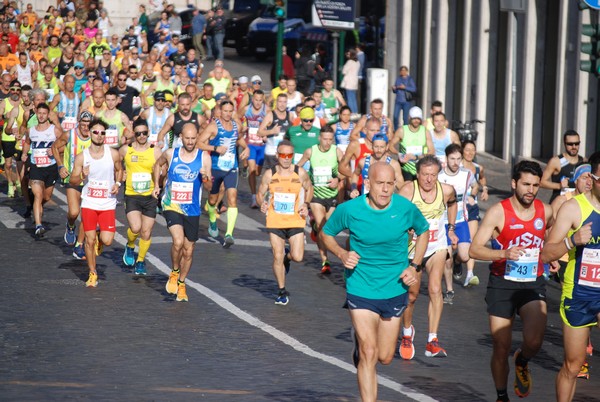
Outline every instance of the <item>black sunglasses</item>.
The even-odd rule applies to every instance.
[[[143,136],[141,135],[148,136],[149,131],[145,130],[147,131],[142,131],[134,132],[136,137]]]

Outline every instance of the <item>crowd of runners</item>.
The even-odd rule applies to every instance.
[[[44,209],[56,185],[64,185],[68,203],[63,241],[73,248],[73,258],[85,260],[90,271],[85,286],[97,287],[96,259],[115,237],[117,208],[124,208],[128,224],[123,263],[135,275],[146,275],[145,257],[150,248],[156,215],[163,214],[172,237],[171,272],[164,288],[180,302],[189,301],[185,285],[200,232],[199,217],[204,209],[208,216],[208,236],[219,240],[226,250],[235,245],[239,179],[247,179],[251,194],[250,208],[262,211],[273,253],[272,270],[278,286],[274,303],[286,306],[290,300],[285,281],[292,262],[304,261],[305,227],[320,253],[322,275],[331,274],[330,252],[343,262],[355,343],[354,357],[362,399],[369,401],[377,399],[376,363],[390,363],[397,347],[402,359],[411,360],[416,354],[413,314],[423,279],[429,296],[427,341],[423,350],[426,357],[448,356],[440,341],[442,311],[456,299],[455,282],[468,289],[481,281],[474,271],[475,260],[492,261],[486,298],[494,347],[491,366],[499,401],[508,401],[507,385],[513,320],[518,313],[523,323],[523,345],[514,355],[515,372],[514,391],[520,397],[528,396],[532,384],[527,362],[541,349],[546,323],[545,285],[551,274],[562,282],[561,315],[564,321],[565,361],[557,379],[557,397],[561,402],[573,399],[576,377],[590,378],[584,356],[591,351],[588,334],[600,316],[600,153],[585,158],[579,154],[580,134],[568,130],[563,137],[566,152],[550,160],[544,172],[537,162],[524,161],[516,165],[510,182],[514,195],[490,207],[481,221],[478,203],[489,199],[484,167],[476,163],[476,144],[451,130],[441,102],[433,102],[427,119],[422,109],[413,105],[402,125],[383,115],[383,100],[375,99],[368,106],[368,111],[357,119],[328,75],[312,89],[300,93],[295,77],[280,76],[276,88],[265,90],[261,77],[251,72],[234,78],[219,58],[207,74],[193,49],[186,50],[174,33],[166,44],[146,49],[141,31],[132,26],[124,35],[108,37],[102,29],[90,37],[76,35],[78,28],[52,10],[45,18],[38,18],[29,5],[13,21],[2,21],[2,39],[16,36],[16,43],[0,43],[0,62],[4,70],[0,87],[0,114],[3,120],[2,152],[8,197],[23,197],[24,217],[33,217],[36,238],[45,236]],[[535,199],[541,186],[553,190],[552,206]],[[226,229],[222,237],[216,221],[221,214],[226,216]],[[349,241],[341,245],[333,238],[345,229]],[[124,206],[117,200],[123,190]]]

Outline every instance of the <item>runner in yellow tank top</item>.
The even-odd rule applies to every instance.
[[[273,270],[278,286],[278,293],[275,304],[286,305],[289,301],[289,295],[285,287],[285,276],[289,270],[291,261],[301,262],[304,254],[304,232],[305,220],[308,213],[308,203],[312,200],[313,188],[309,176],[304,169],[293,164],[294,148],[289,140],[282,140],[277,147],[277,165],[263,173],[263,177],[257,192],[257,202],[261,207],[261,211],[267,215],[266,227],[268,231],[273,253]],[[290,241],[288,250],[285,246],[286,240]]]
[[[129,226],[127,233],[128,240],[123,257],[124,264],[128,267],[135,266],[134,275],[146,275],[145,256],[150,246],[152,230],[155,222],[157,202],[152,195],[155,187],[152,174],[155,162],[161,156],[161,150],[148,142],[149,130],[147,120],[139,119],[134,122],[133,129],[134,139],[132,144],[122,146],[119,151],[124,161],[126,171],[125,202],[126,214]],[[135,241],[140,236],[138,257],[136,261],[134,252]]]

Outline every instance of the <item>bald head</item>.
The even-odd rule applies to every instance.
[[[394,181],[395,175],[394,170],[389,163],[382,162],[376,162],[369,167],[369,172],[368,176],[369,180],[375,180],[378,178],[386,178],[391,177]]]

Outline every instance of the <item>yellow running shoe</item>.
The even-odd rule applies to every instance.
[[[188,302],[188,297],[186,291],[186,287],[185,283],[179,283],[178,285],[176,301],[181,302]]]
[[[180,271],[178,270],[179,271],[172,270],[169,276],[169,278],[166,284],[165,288],[168,294],[176,294],[178,289],[177,283],[179,276]]]
[[[515,392],[518,397],[523,398],[528,396],[530,392],[532,383],[531,375],[527,365],[521,366],[516,363],[517,357],[521,352],[521,349],[519,349],[514,353],[515,367],[515,375],[514,388]]]
[[[588,379],[589,379],[589,366],[587,362],[585,362],[581,367],[580,371],[577,376],[577,378]]]
[[[88,280],[86,282],[86,287],[97,287],[98,283],[98,277],[96,272],[91,272],[90,271]]]

